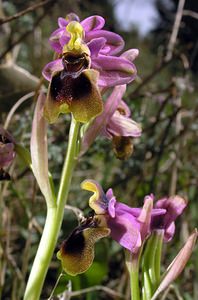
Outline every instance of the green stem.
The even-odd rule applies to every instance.
[[[155,275],[156,280],[154,289],[155,288],[156,290],[160,282],[161,272],[161,263],[162,249],[163,243],[164,233],[162,230],[160,234],[160,232],[157,233],[156,231],[155,236],[156,243],[157,245],[156,250],[154,263]]]
[[[131,272],[130,273],[130,278],[131,294],[131,300],[140,300],[140,296],[139,279],[139,267],[138,269],[132,268]]]
[[[152,296],[153,282],[155,279],[155,274],[153,270],[152,269],[152,262],[155,258],[155,255],[156,247],[153,247],[153,235],[151,235],[151,236],[147,241],[146,245],[142,259],[142,270],[143,286],[142,284],[143,298],[145,300],[150,300]]]
[[[137,254],[133,254],[128,251],[126,253],[126,264],[129,272],[130,278],[131,297],[131,300],[140,300],[140,296],[139,277],[139,268],[141,253],[141,249]]]
[[[58,194],[57,203],[53,206],[47,208],[47,215],[45,224],[42,236],[40,242],[33,265],[31,271],[28,281],[24,297],[24,300],[36,300],[40,299],[41,292],[49,265],[57,242],[58,236],[62,222],[64,214],[64,207],[66,203],[74,167],[76,160],[76,147],[78,136],[80,123],[79,123],[72,119],[69,136],[69,139],[67,153],[61,177],[60,185]]]
[[[76,159],[77,142],[78,138],[80,123],[75,121],[75,119],[72,119],[72,121],[69,135],[69,139],[68,150],[65,162],[63,168],[61,178],[58,195],[57,200],[57,205],[59,209],[64,211],[64,207],[67,199],[68,194],[72,176],[74,166]]]
[[[150,237],[147,242],[142,261],[142,265],[143,285],[143,292],[144,296],[143,299],[146,300],[150,300],[152,297],[160,282],[161,259],[161,258],[163,239],[163,231],[158,230],[158,231],[152,233]]]

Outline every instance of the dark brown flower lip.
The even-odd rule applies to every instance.
[[[79,226],[76,227],[68,237],[67,239],[62,242],[61,247],[63,253],[70,253],[75,254],[73,253],[78,253],[84,249],[85,245],[85,238],[83,234],[84,230],[88,229],[89,228],[97,228],[98,223],[98,219],[95,218],[95,215],[93,215],[86,218],[81,222]]]
[[[84,72],[77,72],[73,74],[64,70],[60,72],[58,72],[53,76],[51,84],[50,93],[52,98],[55,102],[62,103],[66,102],[69,105],[71,105],[72,101],[75,101],[90,94],[92,91],[92,87],[91,83],[89,79]]]

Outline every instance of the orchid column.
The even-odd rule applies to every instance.
[[[46,200],[47,208],[47,215],[45,225],[42,236],[29,278],[24,297],[25,300],[35,300],[39,299],[47,271],[54,251],[64,214],[64,207],[66,203],[74,167],[77,160],[80,141],[87,128],[91,128],[96,117],[102,114],[103,110],[103,105],[102,96],[109,88],[128,83],[134,79],[136,74],[136,69],[132,62],[139,52],[134,49],[119,57],[114,56],[123,48],[124,43],[121,37],[116,34],[102,29],[105,23],[103,18],[98,16],[89,17],[80,23],[79,18],[73,14],[69,14],[66,19],[59,18],[59,28],[52,35],[50,39],[51,45],[57,53],[58,59],[47,64],[43,71],[44,76],[50,83],[46,97],[42,91],[36,105],[32,129],[31,145],[32,169],[41,191]],[[57,195],[56,196],[53,187],[53,180],[48,170],[48,156],[47,147],[46,120],[50,123],[54,123],[57,119],[60,113],[71,113],[71,122],[68,146]],[[109,120],[117,109],[118,105],[112,104],[113,108]],[[135,130],[141,133],[140,127],[134,123]],[[80,128],[83,124],[84,128],[79,135]],[[105,230],[102,235],[106,235],[109,232]]]

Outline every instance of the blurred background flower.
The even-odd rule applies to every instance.
[[[9,167],[14,159],[15,155],[14,144],[14,140],[12,136],[1,126],[0,127],[0,181],[2,180],[6,180],[10,179],[9,173],[7,173],[4,169],[4,168]]]

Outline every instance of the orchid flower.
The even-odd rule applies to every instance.
[[[69,23],[74,21],[79,23],[83,30],[83,40],[90,50],[91,64],[91,68],[95,69],[100,72],[100,75],[98,85],[102,87],[113,86],[130,82],[135,78],[136,72],[136,68],[132,62],[137,56],[139,52],[136,48],[130,50],[133,54],[126,57],[122,55],[119,57],[115,56],[124,48],[124,41],[118,34],[102,29],[104,27],[105,21],[101,16],[91,16],[85,19],[81,23],[78,16],[74,14],[68,14],[65,19],[63,18],[58,18],[59,29],[55,30],[50,37],[49,41],[53,49],[60,55],[62,52],[65,45],[69,42],[70,36],[67,27]],[[60,59],[50,63],[44,68],[43,73],[44,77],[49,81],[53,72],[61,69],[63,66]]]
[[[49,122],[52,123],[56,121],[60,113],[64,113],[71,112],[76,120],[76,121],[84,123],[88,122],[92,118],[101,113],[103,108],[103,104],[99,90],[97,86],[98,72],[90,68],[90,50],[83,40],[83,34],[84,34],[82,26],[77,21],[72,21],[67,26],[67,30],[70,34],[70,41],[63,47],[62,60],[61,58],[62,68],[59,70],[56,69],[52,76],[44,109],[44,113]]]
[[[112,140],[113,148],[116,157],[122,160],[127,159],[130,157],[133,152],[132,136],[133,137],[138,137],[141,135],[142,129],[141,131],[141,126],[132,119],[130,117],[130,110],[126,103],[122,100],[121,101],[116,110],[109,120],[105,129],[105,126],[101,134]]]
[[[14,141],[11,135],[1,126],[0,127],[0,180],[6,180],[10,179],[10,177],[8,173],[4,170],[4,168],[9,166],[12,162],[15,156],[14,143]]]
[[[87,123],[93,118],[102,113],[103,105],[100,93],[99,88],[106,88],[117,85],[128,83],[134,79],[136,75],[136,69],[132,61],[138,54],[138,50],[134,49],[129,50],[130,55],[112,56],[119,52],[122,48],[124,43],[121,37],[114,33],[100,29],[104,26],[104,18],[97,16],[89,17],[80,23],[78,17],[73,14],[66,16],[66,20],[59,18],[59,29],[52,33],[50,40],[51,45],[58,54],[59,58],[47,64],[43,70],[43,76],[50,82],[47,99],[44,111],[46,117],[50,123],[55,122],[60,113],[64,113],[71,112],[76,120],[83,123]]]
[[[165,209],[152,209],[153,205],[153,201],[151,197],[145,197],[145,202],[142,208],[132,208],[127,205],[117,201],[113,193],[112,189],[110,189],[105,193],[100,185],[95,180],[86,180],[80,185],[84,189],[93,192],[93,194],[89,200],[89,205],[93,212],[93,216],[88,218],[74,230],[68,238],[68,239],[63,242],[57,256],[61,260],[63,268],[69,274],[74,275],[86,271],[90,266],[94,257],[94,243],[100,238],[109,235],[123,247],[133,253],[137,253],[150,233],[150,227],[151,217],[158,216],[165,214]]]
[[[168,242],[169,241],[173,238],[175,230],[175,221],[178,216],[180,216],[187,205],[187,201],[183,198],[177,195],[168,198],[164,198],[159,200],[155,203],[154,207],[160,209],[164,209],[166,210],[166,214],[162,217],[160,217],[156,216],[152,218],[152,221],[151,226],[152,230],[162,231],[164,235],[164,241]]]
[[[111,140],[112,140],[114,151],[118,159],[125,159],[129,158],[133,151],[133,146],[131,140],[131,138],[140,136],[142,131],[141,126],[132,119],[131,120],[131,115],[130,110],[126,103],[122,99],[124,93],[126,89],[126,85],[125,85],[115,87],[111,94],[106,101],[104,106],[104,110],[102,114],[95,118],[86,131],[82,140],[81,150],[81,154],[85,153],[95,139],[97,135],[101,135]]]

